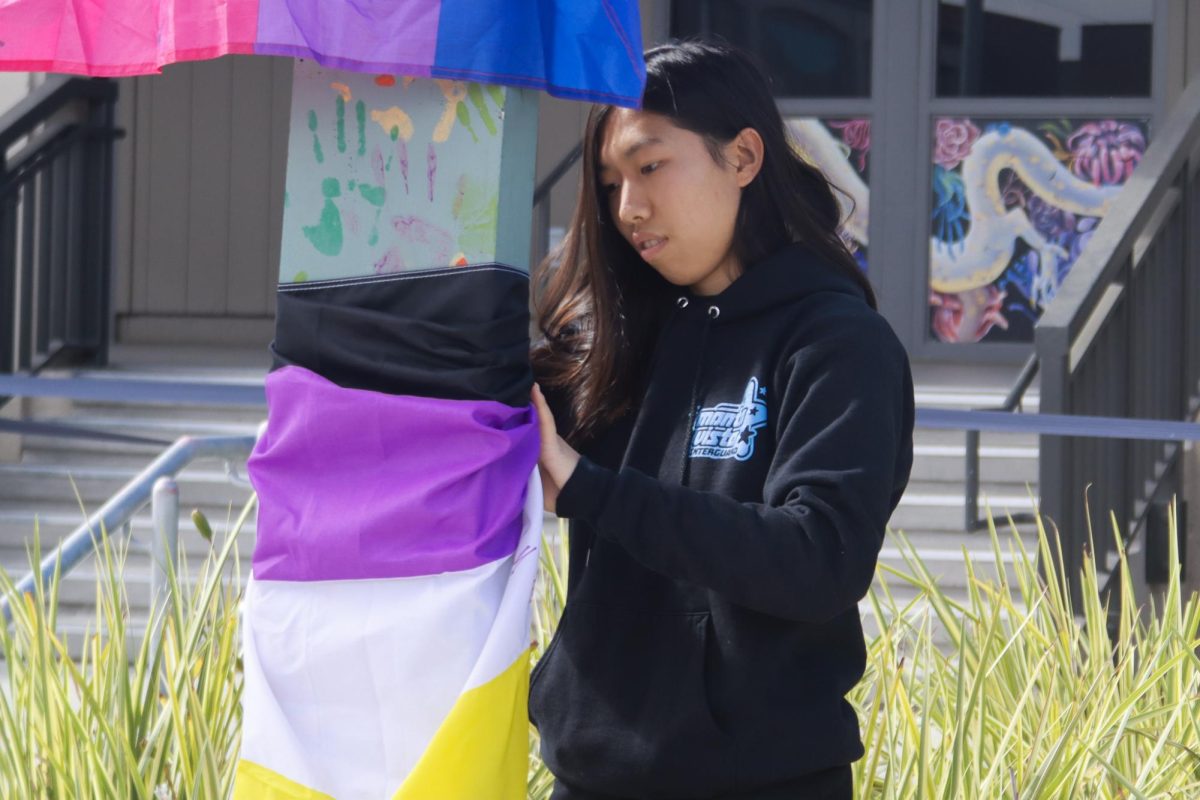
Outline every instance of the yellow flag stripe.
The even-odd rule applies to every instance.
[[[508,668],[491,680],[466,692],[458,699],[414,769],[394,796],[392,800],[430,800],[434,798],[471,798],[475,800],[524,800],[527,794],[528,752],[528,729],[527,706],[530,652],[526,649]]]
[[[334,800],[328,795],[308,788],[253,762],[241,759],[236,767],[235,784],[232,800]]]

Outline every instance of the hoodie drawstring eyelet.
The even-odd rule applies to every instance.
[[[716,320],[720,315],[720,311],[719,307],[715,305],[711,305],[708,309],[708,315],[712,320]]]
[[[680,296],[676,303],[678,308],[682,309],[687,307],[689,303],[688,298]]]

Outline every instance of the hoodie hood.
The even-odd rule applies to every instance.
[[[734,321],[763,312],[774,307],[793,303],[809,295],[824,292],[836,292],[866,300],[862,289],[855,281],[801,243],[792,243],[748,268],[724,290],[715,295],[700,295],[682,287],[672,293],[673,302],[686,313],[706,314],[717,324]]]

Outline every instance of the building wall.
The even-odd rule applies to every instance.
[[[173,65],[159,75],[122,80],[118,116],[128,136],[118,145],[115,281],[116,336],[119,342],[268,342],[271,334],[281,226],[292,62],[288,59],[235,56],[206,62]]]
[[[118,228],[115,281],[119,341],[269,341],[282,209],[290,81],[288,60],[236,57],[170,67],[160,76],[122,80],[121,122],[130,134],[119,146]],[[870,270],[884,310],[917,357],[972,358],[974,347],[954,345],[936,352],[925,347],[929,317],[924,306],[927,252],[919,247],[926,239],[919,230],[923,210],[914,208],[912,170],[898,169],[928,146],[918,123],[904,141],[877,137],[872,152],[874,191],[871,205],[879,220],[870,222],[876,245]],[[1155,60],[1167,74],[1156,106],[1166,113],[1188,76],[1200,72],[1200,7],[1189,9],[1187,0],[1158,0],[1167,35],[1161,39],[1167,54]],[[580,138],[588,106],[542,96],[536,177],[543,179]],[[925,60],[899,52],[918,40],[888,25],[877,24],[877,75],[925,69]],[[861,103],[880,133],[915,114],[914,103],[877,88],[878,99]],[[550,239],[569,224],[579,180],[578,165],[557,182],[550,199]],[[644,42],[649,46],[669,34],[669,0],[641,0]],[[784,109],[791,118],[862,115],[832,103],[788,100]],[[875,3],[880,24],[930,4],[933,0],[906,0],[893,11]],[[1028,346],[1012,348],[1003,358],[1018,363]]]
[[[119,123],[128,134],[118,145],[114,300],[116,341],[139,343],[224,343],[267,344],[272,334],[291,90],[290,59],[233,56],[212,61],[170,66],[161,75],[120,80]],[[543,96],[541,102],[537,172],[539,182],[574,147],[582,132],[588,106]],[[557,183],[551,195],[551,227],[565,228],[574,206],[578,166]],[[662,25],[665,5],[642,0],[645,40],[650,41],[654,25]]]
[[[0,73],[0,115],[2,115],[27,94],[31,86],[31,76],[26,73]]]

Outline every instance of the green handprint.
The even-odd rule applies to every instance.
[[[341,215],[332,199],[341,196],[340,183],[336,178],[326,178],[322,183],[322,193],[325,199],[319,221],[317,225],[302,227],[302,232],[318,252],[328,256],[336,256],[342,251],[343,239]]]

